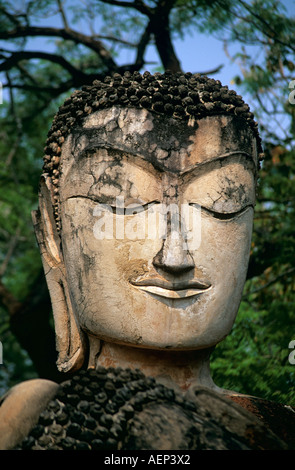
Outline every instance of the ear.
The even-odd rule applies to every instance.
[[[56,345],[58,353],[57,367],[60,371],[65,372],[73,371],[78,369],[82,366],[85,356],[85,341],[81,330],[76,320],[72,307],[65,273],[65,269],[61,247],[61,240],[57,230],[56,223],[53,211],[53,192],[49,177],[43,175],[40,182],[39,203],[39,209],[33,212],[32,215],[35,232],[41,255],[44,270],[52,304],[55,327],[56,339]]]

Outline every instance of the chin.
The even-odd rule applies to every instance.
[[[197,334],[195,329],[189,333],[180,331],[176,332],[170,332],[158,329],[157,332],[149,330],[147,331],[141,330],[141,335],[134,335],[134,331],[127,331],[123,334],[118,329],[117,333],[113,330],[110,335],[105,331],[100,329],[89,332],[89,328],[84,328],[84,331],[89,334],[104,342],[117,344],[128,347],[153,350],[158,351],[191,351],[211,348],[224,339],[229,333],[229,331],[218,332],[218,335],[215,334],[215,327],[210,332],[210,326],[207,331],[203,333]]]

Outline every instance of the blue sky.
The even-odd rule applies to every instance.
[[[175,49],[183,70],[194,73],[199,72],[205,72],[214,69],[223,63],[222,69],[218,73],[214,73],[213,77],[221,81],[223,85],[228,85],[230,88],[238,90],[232,81],[233,77],[241,73],[237,63],[232,63],[225,53],[222,41],[212,35],[203,34],[196,32],[193,34],[187,34],[183,40],[178,40],[174,42]],[[291,16],[295,16],[295,0],[283,0],[281,2],[285,7]],[[126,52],[119,60],[120,64],[133,62],[133,52]],[[153,47],[149,47],[146,57],[150,61],[158,60],[158,56]],[[231,56],[240,50],[241,44],[230,44],[229,49]],[[246,48],[254,54],[257,52],[257,48]]]

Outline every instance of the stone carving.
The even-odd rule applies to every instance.
[[[149,450],[239,450],[288,449],[287,445],[264,425],[242,408],[210,390],[193,387],[188,396],[157,383],[154,378],[147,378],[139,370],[105,369],[100,366],[97,370],[81,371],[70,380],[62,384],[54,399],[50,402],[46,410],[41,413],[38,424],[33,428],[30,434],[22,443],[21,448],[25,450],[130,450],[138,449]]]
[[[209,350],[229,333],[237,311],[246,274],[250,245],[258,161],[257,152],[260,142],[251,114],[236,95],[231,93],[215,81],[189,75],[136,75],[129,77],[115,77],[74,94],[57,115],[48,139],[40,199],[40,211],[35,217],[35,225],[53,305],[59,354],[58,367],[66,372],[80,368],[89,353],[89,367],[136,365],[148,375],[163,374],[173,376],[173,381],[185,388],[201,374],[202,384],[212,387],[208,366]],[[163,232],[159,218],[167,224]]]
[[[242,402],[240,396],[215,386],[210,375],[210,355],[215,345],[230,333],[239,305],[246,276],[250,248],[257,175],[262,154],[261,141],[251,112],[241,98],[217,81],[196,74],[116,74],[74,93],[58,111],[48,136],[40,188],[39,208],[33,218],[53,308],[58,354],[58,368],[73,378],[60,386],[50,382],[42,388],[43,414],[37,405],[30,410],[31,423],[16,434],[10,422],[22,423],[26,416],[22,410],[13,412],[14,393],[24,394],[20,387],[6,396],[0,409],[7,417],[0,431],[11,427],[3,446],[24,448],[83,449],[206,449],[290,448],[292,441],[278,435],[244,408],[253,404],[247,396],[243,408],[232,401]],[[40,382],[31,381],[24,392],[33,396]],[[281,407],[279,413],[287,413],[287,422],[294,422],[294,410]]]

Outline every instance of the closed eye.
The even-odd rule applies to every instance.
[[[110,206],[115,214],[118,215],[137,215],[137,214],[145,211],[150,209],[154,204],[159,204],[159,201],[153,201],[145,204],[132,203],[127,206],[122,207],[124,206],[116,205],[117,206],[112,205]]]
[[[127,205],[128,206],[119,203],[114,205],[113,202],[110,203],[103,200],[99,197],[91,195],[74,195],[76,196],[71,196],[66,199],[79,199],[79,198],[91,200],[101,206],[102,210],[112,212],[117,215],[135,215],[139,213],[150,209],[154,205],[159,203],[159,201],[152,201],[144,204],[136,203],[131,203]]]
[[[190,203],[189,205],[194,207],[201,208],[202,211],[220,220],[230,220],[243,213],[250,207],[254,209],[253,205],[249,204],[237,211],[228,213],[218,212],[199,205],[194,203]]]

